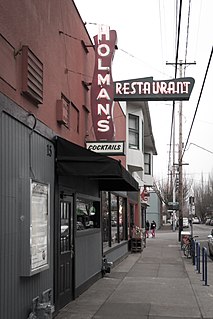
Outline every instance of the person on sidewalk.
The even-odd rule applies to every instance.
[[[145,227],[146,233],[146,238],[149,238],[149,234],[150,224],[148,220],[147,219]]]
[[[154,220],[151,222],[151,228],[150,226],[151,232],[151,234],[154,239],[155,236],[156,224]]]

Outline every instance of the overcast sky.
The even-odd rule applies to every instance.
[[[75,0],[75,3],[91,37],[98,33],[98,24],[104,24],[117,31],[118,40],[118,49],[115,54],[112,67],[113,80],[123,80],[151,76],[156,80],[173,79],[175,75],[175,67],[165,62],[174,63],[176,56],[176,31],[178,23],[176,16],[176,0],[134,0],[130,1],[116,0],[92,0],[88,1],[82,0]],[[202,173],[205,180],[213,170],[213,57],[210,65],[202,95],[199,104],[198,102],[213,43],[213,0],[184,0],[182,10],[178,60],[189,63],[197,62],[183,69],[183,76],[194,77],[195,85],[190,100],[183,102],[183,143],[186,143],[196,108],[198,107],[195,119],[183,158],[183,162],[190,165],[183,165],[183,171],[190,178],[199,181]],[[149,105],[154,136],[158,155],[154,157],[154,175],[157,180],[167,179],[169,155],[169,149],[172,114],[172,102],[150,102]],[[179,108],[178,101],[175,108],[176,120],[176,144],[178,144]],[[176,163],[178,160],[178,145],[176,145]],[[190,1],[190,15],[188,13]],[[179,77],[179,69],[176,76]]]

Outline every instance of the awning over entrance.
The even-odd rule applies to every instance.
[[[139,191],[139,186],[137,182],[126,169],[122,166],[120,162],[113,159],[100,154],[95,153],[80,146],[70,142],[57,136],[56,139],[56,164],[57,174],[60,176],[84,176],[93,179],[97,179],[99,183],[100,190],[113,191]]]

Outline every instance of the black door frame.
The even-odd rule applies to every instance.
[[[76,196],[74,190],[70,188],[59,185],[58,184],[58,188],[56,185],[55,194],[55,205],[54,228],[54,263],[54,299],[55,309],[56,313],[61,309],[59,301],[59,278],[60,256],[60,200],[64,197],[69,196],[73,198],[73,243],[74,255],[72,259],[72,275],[71,273],[72,279],[72,300],[76,299],[75,298],[75,237],[76,227],[75,218],[76,218],[74,213],[75,211],[75,206]]]

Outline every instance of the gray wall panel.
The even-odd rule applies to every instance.
[[[76,267],[75,265],[76,273],[76,289],[82,284],[101,271],[102,263],[102,256],[101,237],[101,233],[100,231],[93,233],[93,232],[89,234],[89,231],[82,231],[76,238],[76,251],[75,255],[76,259],[75,258]]]
[[[104,253],[104,254],[109,262],[111,262],[115,263],[120,259],[124,258],[124,256],[128,254],[128,243],[127,240],[124,244],[123,242],[122,245],[116,246],[116,249],[110,249]]]
[[[54,192],[54,149],[52,145],[52,156],[47,156],[47,146],[52,143],[35,132],[32,133],[31,154],[30,153],[30,134],[31,130],[7,114],[3,112],[0,115],[0,296],[0,318],[11,319],[26,319],[30,311],[32,299],[38,295],[40,296],[43,291],[49,288],[53,288],[53,234],[51,234],[51,250],[50,269],[30,277],[20,277],[20,271],[23,263],[30,258],[29,251],[29,235],[30,193],[29,184],[30,178],[34,178],[42,182],[50,183],[51,190],[50,209],[50,228],[53,229],[53,218],[54,208],[53,204]],[[30,169],[30,154],[31,158],[32,169]],[[21,238],[23,239],[21,248]],[[23,217],[24,222],[20,221]]]

